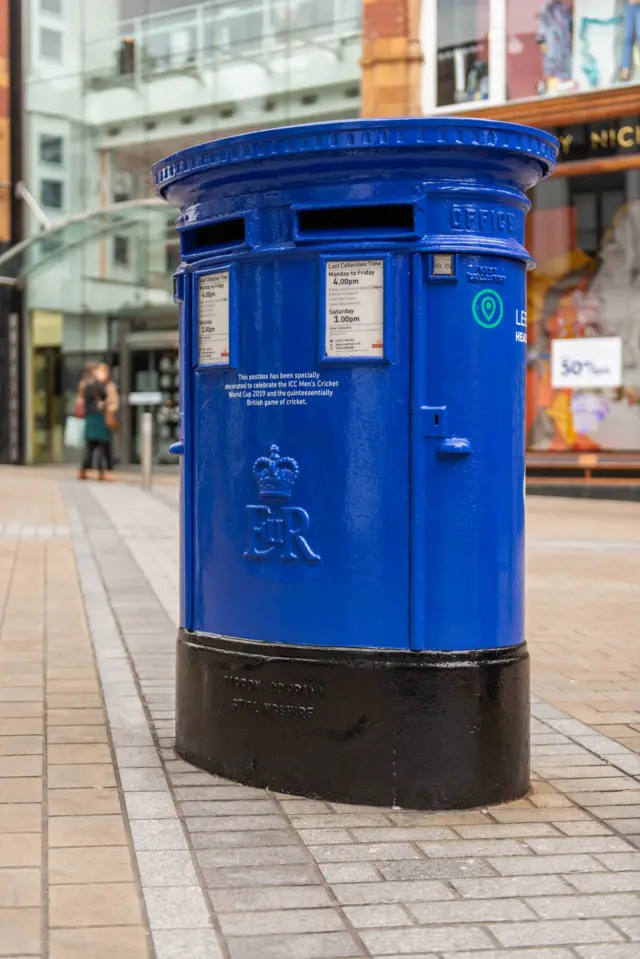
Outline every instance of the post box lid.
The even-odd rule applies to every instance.
[[[156,193],[166,198],[168,189],[174,184],[193,175],[203,175],[227,168],[269,161],[290,162],[315,156],[356,152],[362,158],[370,152],[417,154],[421,152],[432,155],[434,150],[461,152],[476,151],[498,155],[507,160],[510,155],[535,162],[531,184],[553,172],[560,145],[554,136],[544,131],[516,124],[468,117],[362,119],[326,122],[269,129],[219,139],[190,147],[157,162],[152,168],[152,176]]]

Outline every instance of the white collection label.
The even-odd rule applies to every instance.
[[[552,385],[554,389],[593,389],[619,387],[622,381],[622,340],[618,337],[588,337],[571,339],[554,339],[551,344]]]
[[[354,260],[328,261],[326,265],[326,311],[325,356],[332,358],[384,357],[384,294],[383,261],[379,260]]]
[[[229,364],[229,270],[199,277],[198,298],[198,365]]]

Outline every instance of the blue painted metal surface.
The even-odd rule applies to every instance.
[[[255,640],[325,646],[444,650],[490,649],[523,641],[524,545],[524,434],[527,252],[523,246],[526,190],[553,170],[558,148],[554,137],[517,125],[461,119],[347,121],[249,134],[189,149],[154,166],[156,190],[182,209],[178,220],[183,260],[175,285],[181,305],[182,579],[181,625],[188,629]],[[365,270],[380,260],[384,279],[384,344],[365,357],[325,356],[328,266],[334,259]],[[211,273],[228,271],[228,348],[213,361],[198,364],[199,283]],[[364,320],[377,306],[365,298],[358,301]]]

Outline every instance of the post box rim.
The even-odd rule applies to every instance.
[[[344,152],[355,148],[360,152],[367,149],[413,152],[421,149],[425,151],[448,149],[467,151],[486,149],[539,162],[543,168],[542,177],[553,173],[559,151],[559,143],[556,137],[546,131],[516,123],[468,117],[411,117],[342,120],[271,128],[239,134],[190,146],[158,161],[152,166],[151,173],[156,193],[165,199],[168,187],[192,175],[258,161]]]

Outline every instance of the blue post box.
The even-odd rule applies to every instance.
[[[208,771],[249,784],[331,800],[421,808],[464,807],[519,798],[529,786],[529,673],[523,628],[526,315],[526,270],[533,264],[523,245],[528,188],[553,171],[557,140],[538,130],[485,120],[438,118],[333,122],[250,133],[186,149],[153,167],[156,191],[177,206],[182,263],[174,279],[181,337],[182,572],[177,691],[177,752]]]

